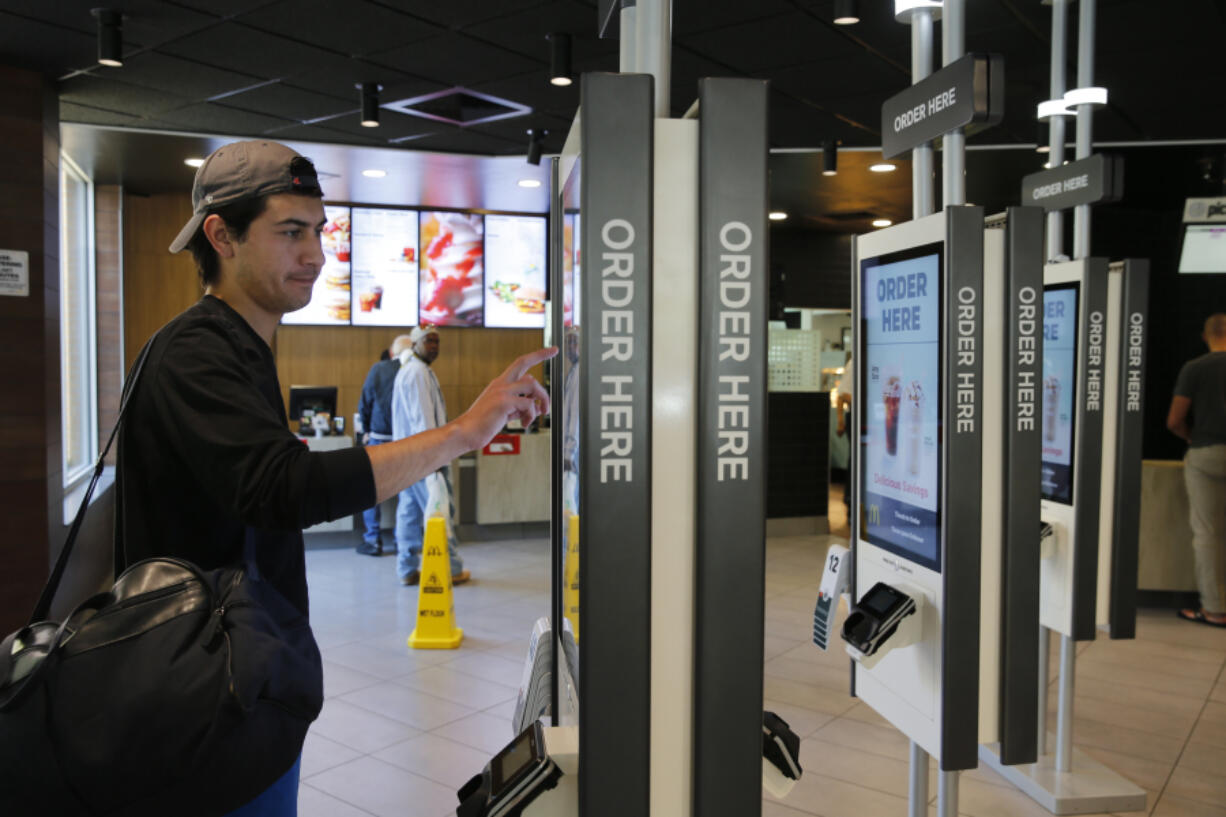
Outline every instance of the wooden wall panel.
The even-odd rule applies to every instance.
[[[201,290],[190,254],[169,255],[166,247],[191,215],[190,198],[186,193],[142,197],[124,196],[123,241],[124,271],[124,356],[128,368],[147,338],[158,328],[200,298]],[[336,385],[338,389],[338,413],[345,417],[348,432],[359,402],[361,387],[370,368],[398,334],[408,333],[411,328],[331,327],[281,326],[273,347],[286,404],[290,385]],[[516,356],[541,346],[541,330],[443,328],[440,332],[441,354],[434,367],[444,394],[450,419],[458,416]],[[533,372],[541,380],[541,367]]]

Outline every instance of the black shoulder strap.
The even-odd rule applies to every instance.
[[[157,333],[143,347],[125,381],[118,417],[105,446],[99,455],[90,481],[55,565],[35,607],[29,621],[33,623],[46,619],[88,508],[92,495],[104,469],[104,462],[117,436],[130,403],[131,397]]]

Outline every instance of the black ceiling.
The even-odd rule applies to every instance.
[[[547,32],[565,31],[574,37],[574,71],[617,70],[617,42],[596,38],[596,0],[108,0],[124,13],[125,65],[111,69],[96,64],[95,21],[89,10],[107,0],[1,0],[0,5],[0,63],[40,70],[58,80],[63,121],[136,128],[500,155],[524,153],[527,128],[547,129],[546,151],[559,150],[578,104],[578,88],[549,85]],[[909,29],[893,20],[891,0],[860,0],[864,21],[848,28],[830,23],[833,0],[674,0],[671,107],[676,115],[688,108],[701,76],[751,76],[772,80],[771,143],[778,148],[813,146],[830,137],[850,146],[879,145],[880,103],[910,82]],[[1095,83],[1109,88],[1112,102],[1095,116],[1095,139],[1107,141],[1216,138],[1226,135],[1226,107],[1215,96],[1226,17],[1224,0],[1099,0]],[[1035,141],[1034,106],[1048,96],[1050,8],[1034,0],[979,0],[967,3],[967,48],[1004,54],[1008,93],[1005,122],[971,141],[1021,144]],[[462,86],[532,108],[522,117],[462,128],[385,110],[377,130],[359,127],[357,82],[379,81],[385,103]],[[1076,3],[1070,11],[1070,42],[1076,42]]]

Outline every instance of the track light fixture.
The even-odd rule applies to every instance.
[[[858,6],[858,0],[835,0],[834,7],[834,15],[833,22],[837,25],[851,25],[860,22],[860,18]]]
[[[543,141],[548,132],[547,130],[530,129],[527,131],[529,138],[527,156],[526,160],[528,164],[535,165],[539,165],[542,157]]]
[[[1050,153],[1050,140],[1049,129],[1046,123],[1038,121],[1036,144],[1036,152],[1041,153]]]
[[[833,176],[837,174],[837,141],[830,139],[823,142],[823,168],[822,175],[827,176]]]
[[[91,11],[98,21],[98,64],[110,67],[119,67],[123,65],[122,53],[123,49],[122,26],[122,14],[118,11],[112,9],[98,8]]]
[[[379,83],[371,82],[365,82],[357,86],[361,91],[361,126],[366,127],[376,127],[380,126],[379,115],[379,95],[382,87]]]
[[[546,39],[550,42],[550,83],[557,86],[568,86],[572,84],[571,56],[571,35],[563,32],[555,32],[547,35]]]

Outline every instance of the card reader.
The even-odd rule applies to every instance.
[[[893,635],[904,618],[917,612],[916,602],[910,595],[879,581],[854,605],[843,626],[842,637],[864,657],[872,656]]]
[[[494,757],[481,773],[469,780],[457,793],[460,803],[456,811],[457,817],[516,817],[522,813],[525,807],[543,793],[555,787],[562,773],[555,762],[547,755],[542,727],[539,720],[528,727]]]

